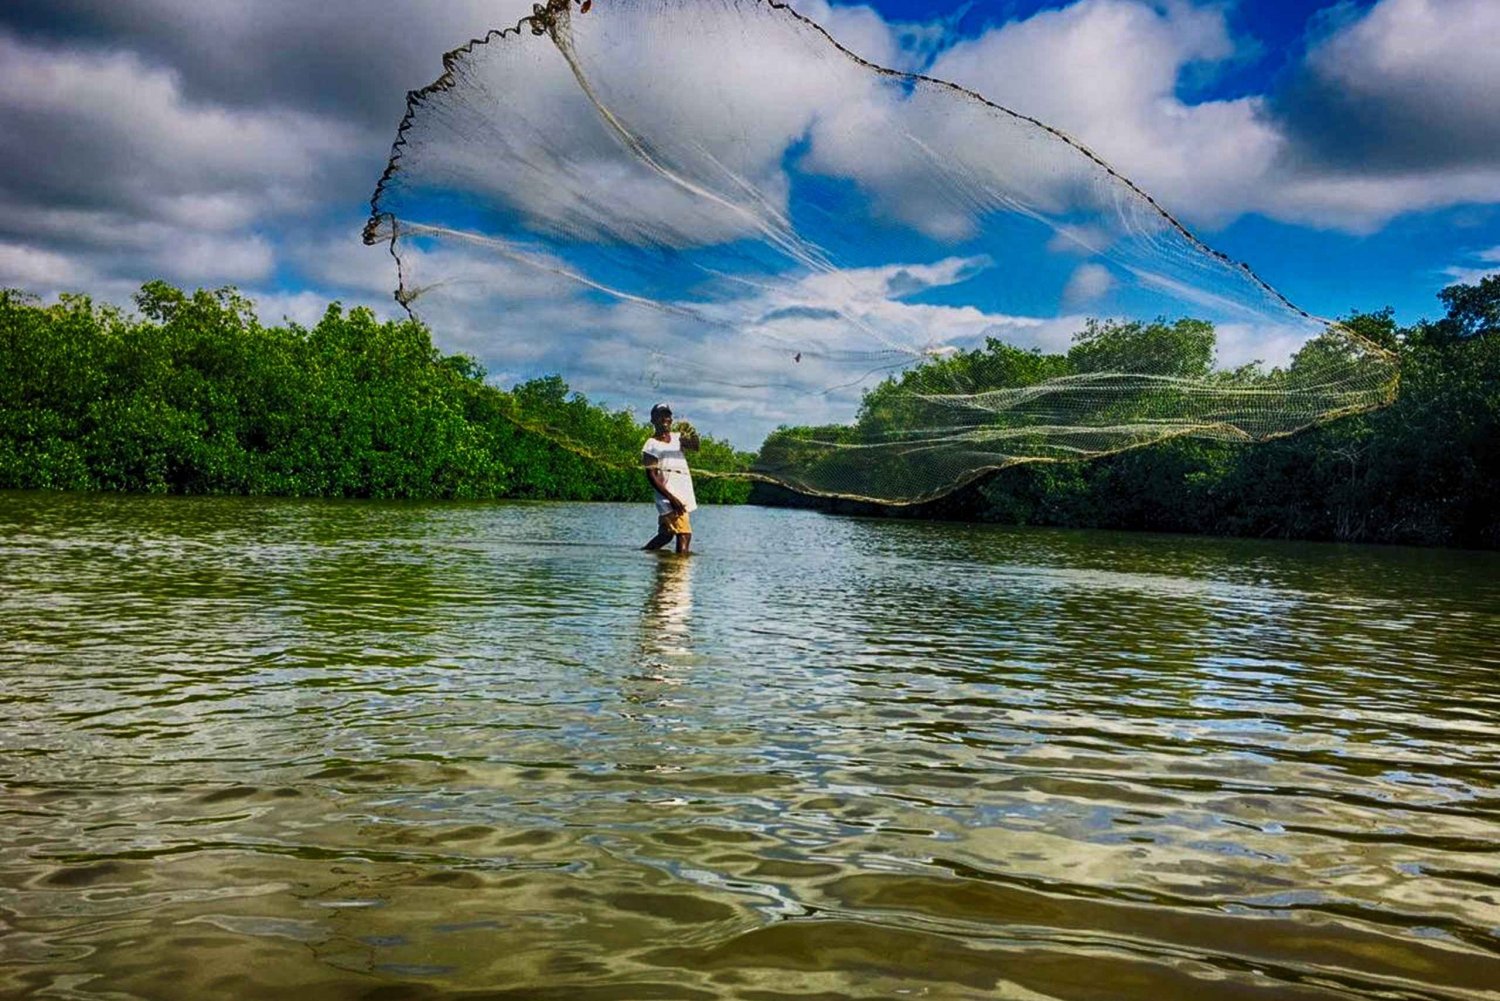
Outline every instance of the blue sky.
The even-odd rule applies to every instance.
[[[1067,131],[1102,155],[1230,257],[1248,262],[1298,304],[1324,317],[1391,305],[1403,321],[1436,314],[1439,288],[1500,269],[1500,31],[1500,4],[1492,0],[1093,0],[944,3],[890,0],[855,6],[803,0],[794,4],[862,55],[946,77]],[[394,313],[390,259],[356,239],[408,90],[431,81],[445,49],[530,10],[517,0],[428,0],[388,8],[347,0],[245,4],[228,0],[13,0],[0,11],[0,132],[26,153],[0,167],[0,282],[48,295],[79,289],[122,304],[141,282],[160,276],[187,286],[235,284],[258,298],[264,316],[310,322],[332,297]],[[475,353],[499,376],[527,374],[478,324],[434,330],[442,347]],[[528,282],[491,290],[513,296],[515,314],[552,327],[578,323]]]

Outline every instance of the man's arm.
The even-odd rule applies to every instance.
[[[668,500],[675,512],[681,513],[685,510],[685,506],[667,487],[662,473],[658,467],[658,460],[656,456],[645,454],[642,459],[648,481],[656,492],[658,494]]]

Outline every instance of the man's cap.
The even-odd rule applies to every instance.
[[[651,409],[651,417],[654,419],[658,414],[665,413],[669,415],[672,414],[672,409],[666,402],[657,402]]]

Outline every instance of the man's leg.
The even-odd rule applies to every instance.
[[[669,523],[676,534],[676,553],[681,554],[688,554],[690,550],[692,527],[689,515],[686,511],[675,514]]]
[[[659,528],[657,534],[641,548],[646,551],[652,551],[661,549],[674,538],[675,533],[663,526]]]
[[[672,540],[676,533],[670,525],[671,516],[663,516],[659,518],[657,534],[641,548],[648,551],[659,550]]]

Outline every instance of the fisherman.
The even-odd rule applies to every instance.
[[[644,443],[642,460],[648,480],[656,493],[655,503],[658,515],[658,530],[656,535],[641,548],[645,550],[659,550],[676,537],[676,553],[687,555],[690,551],[692,529],[688,514],[697,507],[691,475],[684,451],[697,451],[701,444],[695,432],[686,437],[672,431],[673,419],[671,408],[666,403],[658,403],[652,407],[650,418],[654,434]]]

